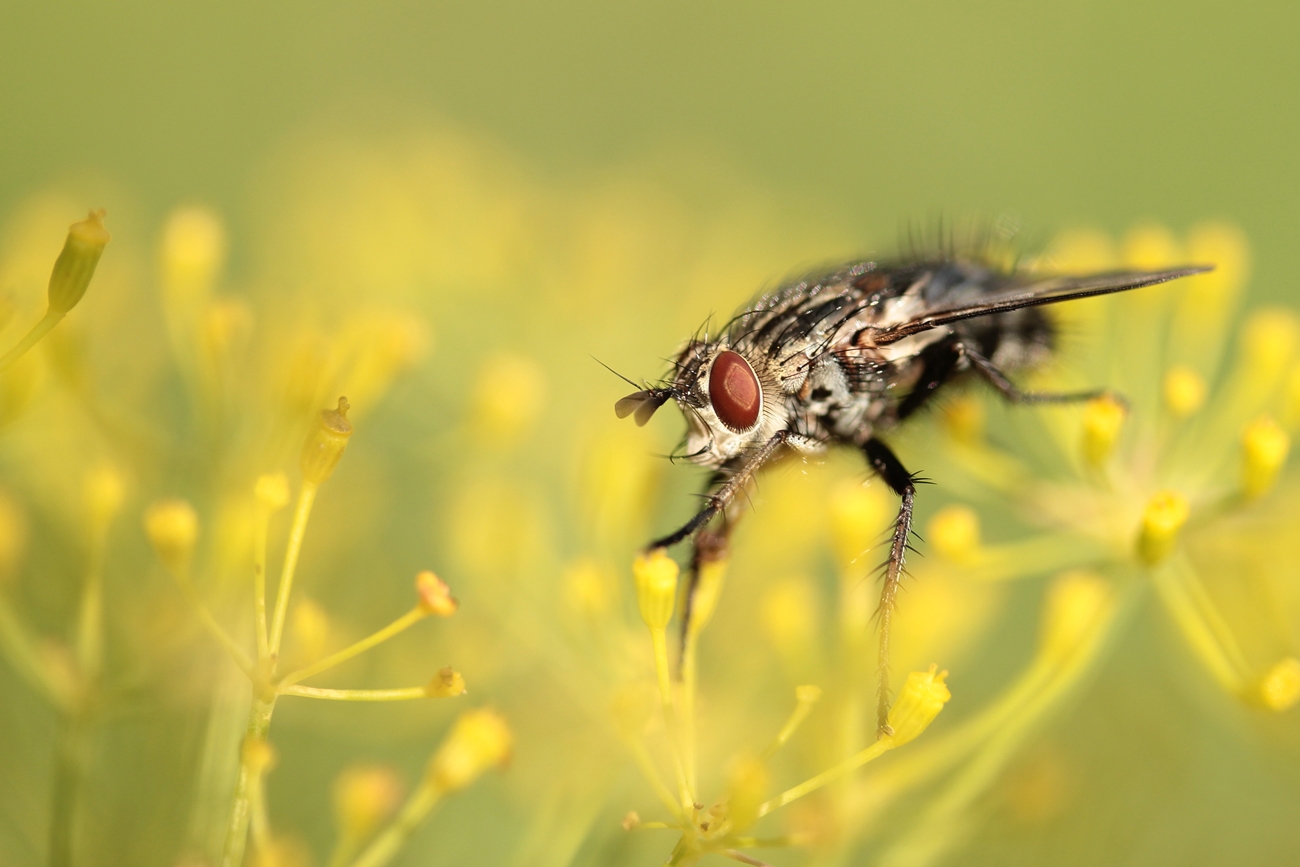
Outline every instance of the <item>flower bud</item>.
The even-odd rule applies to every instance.
[[[901,746],[918,737],[934,719],[952,696],[945,683],[947,671],[937,672],[937,665],[932,664],[927,672],[910,672],[889,714],[889,725],[893,733],[885,737],[890,739],[893,747]]]
[[[1180,532],[1191,514],[1187,499],[1177,492],[1163,491],[1154,495],[1149,501],[1142,515],[1137,544],[1139,557],[1150,567],[1163,561],[1172,552]]]
[[[254,493],[257,503],[268,512],[275,512],[287,505],[290,498],[290,492],[288,480],[283,473],[260,475],[255,483]]]
[[[664,549],[660,548],[638,556],[634,561],[633,572],[639,609],[644,622],[651,630],[664,629],[671,619],[675,604],[679,567],[666,553]]]
[[[394,813],[401,801],[402,787],[395,773],[387,766],[355,765],[345,769],[336,779],[333,786],[333,799],[336,823],[342,837],[358,840],[368,838]]]
[[[420,608],[426,613],[442,617],[450,617],[458,610],[458,602],[450,593],[448,585],[436,576],[432,571],[424,570],[416,575],[416,586]]]
[[[1126,412],[1124,406],[1111,396],[1105,395],[1088,402],[1084,409],[1082,447],[1084,457],[1088,464],[1094,467],[1100,467],[1109,459],[1122,428]]]
[[[425,688],[426,694],[430,697],[438,698],[459,696],[466,692],[466,686],[463,676],[452,668],[448,666],[440,670]]]
[[[1199,374],[1187,367],[1175,366],[1166,373],[1163,383],[1163,395],[1165,404],[1171,414],[1177,418],[1185,418],[1196,412],[1203,404],[1207,395],[1207,386],[1205,381]]]
[[[1242,490],[1246,497],[1255,498],[1267,493],[1272,487],[1287,458],[1290,445],[1290,437],[1278,424],[1268,417],[1260,417],[1246,427],[1242,439]]]
[[[331,475],[342,456],[353,430],[347,416],[349,405],[346,397],[340,397],[336,410],[322,410],[317,422],[304,444],[301,459],[301,466],[304,480],[315,485],[323,484]]]
[[[63,249],[55,263],[48,286],[48,298],[49,312],[61,315],[67,313],[80,301],[86,291],[104,249],[111,237],[103,225],[105,210],[92,210],[86,220],[72,224]]]
[[[1265,675],[1260,684],[1260,698],[1266,708],[1279,712],[1290,708],[1300,701],[1300,661],[1293,657],[1286,657],[1275,664]]]
[[[160,561],[175,575],[183,575],[188,566],[198,534],[198,519],[193,507],[186,501],[179,499],[164,499],[154,503],[146,510],[144,521],[146,533]]]
[[[512,735],[504,719],[493,710],[482,708],[463,713],[457,720],[451,732],[435,753],[428,770],[430,781],[440,793],[447,793],[461,789],[469,785],[490,768],[502,766],[509,759],[512,743]]]

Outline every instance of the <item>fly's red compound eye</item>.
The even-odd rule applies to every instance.
[[[709,394],[712,405],[719,418],[728,428],[739,432],[750,428],[756,423],[760,411],[762,394],[758,379],[751,366],[740,354],[729,350],[721,352],[713,363],[709,380]]]

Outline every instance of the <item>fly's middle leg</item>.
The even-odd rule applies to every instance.
[[[865,455],[872,468],[901,499],[900,509],[896,519],[884,572],[878,613],[879,621],[878,685],[877,704],[877,738],[893,734],[888,721],[890,706],[890,643],[892,618],[899,586],[904,570],[913,517],[916,477],[908,471],[887,445],[879,439],[872,438],[863,447]]]
[[[1029,392],[1020,390],[1002,371],[987,358],[964,344],[958,343],[957,348],[959,353],[969,360],[974,370],[994,387],[1008,402],[1024,404],[1042,404],[1082,402],[1108,396],[1122,404],[1128,405],[1122,396],[1105,389],[1094,389],[1071,392]]]

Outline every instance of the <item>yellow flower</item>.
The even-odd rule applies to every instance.
[[[451,732],[435,754],[428,769],[429,777],[437,790],[444,793],[456,791],[469,785],[486,771],[503,765],[509,758],[512,745],[512,735],[504,719],[494,711],[487,709],[476,709],[462,714],[455,723]]]

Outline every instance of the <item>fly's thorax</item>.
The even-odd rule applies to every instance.
[[[738,348],[725,341],[707,343],[693,342],[679,355],[677,376],[674,386],[676,400],[687,422],[686,454],[694,463],[716,468],[766,442],[779,431],[787,428],[788,412],[777,366],[761,354],[745,348]]]

